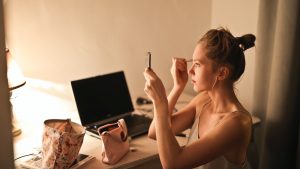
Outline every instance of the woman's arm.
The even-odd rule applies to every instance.
[[[186,85],[188,79],[187,68],[186,60],[182,58],[173,58],[172,61],[173,63],[171,69],[171,73],[173,78],[173,82],[174,84],[172,89],[167,98],[168,102],[168,110],[170,118],[172,118],[173,111],[176,103],[179,97],[183,91]],[[156,138],[155,129],[155,120],[153,120],[149,128],[148,135],[150,138],[154,139]],[[179,114],[192,111],[190,110],[191,108],[190,106],[186,106],[188,107]],[[173,126],[173,122],[172,125],[170,126]]]
[[[252,126],[251,118],[245,115],[241,115],[241,113],[233,113],[220,122],[220,124],[210,131],[210,132],[203,136],[193,143],[182,148],[180,152],[173,156],[172,160],[167,162],[172,164],[171,168],[191,168],[205,164],[221,156],[225,156],[229,152],[234,152],[238,154],[239,162],[235,161],[235,163],[240,163],[244,162],[246,155],[247,148],[250,140],[251,132],[251,124]],[[165,145],[169,143],[164,142]]]
[[[171,73],[173,80],[173,87],[171,91],[168,96],[168,108],[171,115],[173,111],[176,103],[179,97],[183,91],[185,87],[188,80],[187,64],[185,59],[181,58],[173,58],[172,61]]]
[[[146,79],[145,92],[150,97],[153,102],[154,108],[154,119],[156,126],[156,135],[159,155],[163,168],[190,168],[204,164],[220,156],[225,155],[225,153],[242,147],[245,154],[251,133],[251,120],[252,119],[241,113],[233,113],[222,120],[215,128],[195,142],[184,147],[180,147],[175,137],[171,124],[171,119],[169,115],[168,102],[164,87],[161,81],[152,70],[147,69],[144,73]]]
[[[190,127],[192,124],[194,117],[195,108],[193,105],[192,101],[182,109],[177,112],[173,114],[168,117],[170,119],[171,123],[171,128],[174,134],[176,134]],[[156,124],[155,126],[156,113],[154,113],[154,115],[153,119],[149,128],[148,135],[149,138],[156,139]],[[155,110],[155,107],[154,108]]]
[[[251,120],[247,117],[239,115],[233,115],[229,117],[207,134],[203,136],[198,140],[191,144],[184,147],[180,147],[170,127],[170,123],[168,119],[164,116],[164,112],[166,108],[162,105],[157,105],[155,110],[157,115],[155,119],[156,120],[157,134],[157,142],[159,155],[163,168],[170,168],[174,169],[179,168],[191,168],[205,164],[213,160],[218,157],[223,156],[228,152],[233,150],[240,149],[244,149],[244,155],[246,155],[247,146],[249,142],[251,134]],[[240,159],[244,160],[246,156],[241,156]],[[244,161],[240,161],[241,164]]]
[[[201,93],[200,93],[196,96],[186,105],[183,108],[176,112],[171,115],[171,127],[175,135],[191,127],[194,121],[196,110],[197,105],[201,107],[203,107],[200,105],[202,105],[208,101],[209,97],[207,93],[205,92]],[[150,127],[149,129],[148,136],[149,138],[156,139],[155,118],[155,114],[154,112],[154,117]]]

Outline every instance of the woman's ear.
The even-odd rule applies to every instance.
[[[226,66],[221,66],[219,69],[218,78],[216,79],[220,80],[224,80],[228,78],[229,77],[230,71],[228,67]]]

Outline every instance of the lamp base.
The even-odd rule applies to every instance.
[[[19,135],[23,132],[22,131],[21,129],[17,127],[13,124],[12,127],[12,133],[14,137]]]

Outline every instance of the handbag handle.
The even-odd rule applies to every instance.
[[[122,129],[122,132],[120,133],[121,139],[124,143],[127,139],[128,138],[128,134],[126,124],[124,119],[120,119],[119,121],[118,119],[118,124],[121,128],[122,126],[123,131]]]
[[[110,135],[110,131],[106,130],[105,131],[101,131],[101,129],[111,126],[116,125],[121,129],[120,136],[122,142],[123,142],[127,141],[128,135],[128,133],[125,121],[124,119],[119,119],[117,123],[105,125],[106,126],[99,127],[97,131],[98,131],[99,135]],[[100,139],[102,140],[101,136]]]

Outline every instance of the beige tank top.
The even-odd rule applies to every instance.
[[[236,164],[229,161],[223,156],[222,156],[215,159],[214,160],[203,165],[195,168],[196,169],[251,169],[250,165],[249,165],[247,160],[241,165]],[[188,139],[187,145],[199,139],[198,136],[198,129],[199,117],[200,113],[196,113],[195,118],[194,124],[193,124],[190,135]],[[203,106],[204,107],[206,104]]]

